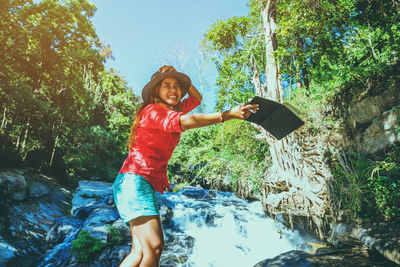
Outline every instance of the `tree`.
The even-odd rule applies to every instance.
[[[245,92],[252,92],[258,95],[279,101],[290,100],[306,111],[306,126],[293,134],[278,141],[264,131],[264,137],[270,148],[272,165],[266,172],[263,188],[264,195],[263,200],[270,213],[287,213],[291,209],[296,218],[312,216],[317,233],[320,237],[327,228],[326,220],[332,220],[337,211],[337,206],[334,202],[331,188],[332,176],[329,163],[331,151],[328,143],[331,130],[345,127],[342,123],[348,104],[368,94],[377,94],[385,88],[381,83],[395,80],[393,75],[398,69],[400,60],[397,56],[390,59],[389,54],[398,55],[398,5],[390,1],[310,1],[258,0],[249,2],[250,11],[248,17],[233,18],[215,23],[206,34],[205,38],[209,48],[216,52],[216,62],[219,69],[219,81],[232,81],[238,85],[233,91],[227,82],[221,84],[219,95],[219,106],[230,105],[230,100],[243,96]],[[250,87],[246,81],[251,82]]]
[[[103,64],[107,58],[112,58],[112,52],[110,47],[101,43],[90,20],[96,10],[95,5],[86,1],[66,0],[20,1],[9,0],[1,2],[0,11],[0,62],[0,96],[2,117],[0,130],[1,162],[6,168],[14,164],[22,164],[62,175],[66,173],[75,180],[80,178],[99,177],[106,179],[114,176],[126,151],[125,146],[132,118],[138,99],[127,86],[126,82],[114,71],[105,71]]]

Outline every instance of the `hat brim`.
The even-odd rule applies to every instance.
[[[174,78],[178,80],[179,81],[182,92],[182,97],[184,97],[186,93],[187,93],[189,89],[191,84],[191,80],[186,74],[179,72],[163,72],[165,73],[160,73],[156,75],[153,79],[145,85],[142,91],[142,98],[144,102],[149,102],[150,95],[151,91],[157,84],[158,83],[167,78]]]

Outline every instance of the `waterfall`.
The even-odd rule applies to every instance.
[[[249,201],[241,199],[231,193],[193,188],[187,188],[176,192],[168,192],[160,196],[161,207],[160,212],[164,231],[165,245],[161,260],[161,266],[166,267],[178,266],[185,267],[197,266],[234,267],[252,266],[261,261],[294,249],[303,249],[305,240],[297,231],[288,230],[281,224],[265,216],[262,205],[259,201]],[[39,257],[30,254],[26,257],[17,257],[12,260],[12,266],[20,265],[27,266],[76,266],[118,266],[122,260],[130,251],[130,233],[128,228],[119,217],[113,202],[111,184],[102,182],[86,181],[80,181],[72,202],[72,215],[63,216],[61,212],[53,204],[58,201],[51,196],[58,197],[56,193],[42,198],[40,202],[27,201],[12,208],[13,212],[10,221],[17,222],[9,230],[13,233],[18,233],[17,228],[26,230],[19,234],[18,243],[8,241],[23,253],[24,243],[33,237],[23,238],[26,233],[36,235],[32,230],[44,228],[39,239],[40,243],[34,245],[32,249],[45,252]],[[81,230],[88,230],[91,235],[107,244],[105,249],[90,256],[90,262],[80,264],[70,251],[72,241],[78,236]],[[111,226],[117,229],[117,233],[124,241],[119,244],[108,243],[110,235],[109,230]],[[54,218],[45,219],[45,214],[52,214]]]
[[[249,201],[241,199],[230,193],[193,188],[187,188],[174,193],[166,193],[160,197],[161,207],[160,212],[164,230],[165,245],[160,264],[163,267],[205,267],[209,266],[220,267],[252,267],[258,262],[262,266],[277,263],[290,266],[309,266],[313,263],[340,266],[344,261],[346,266],[395,266],[383,257],[379,258],[374,251],[368,256],[370,252],[360,247],[329,248],[322,244],[306,242],[316,241],[314,238],[301,236],[298,232],[289,230],[280,223],[265,216],[262,205],[259,201]],[[117,267],[130,251],[131,241],[130,231],[117,213],[113,200],[111,183],[96,181],[80,181],[73,198],[70,208],[71,213],[67,215],[69,191],[65,190],[55,183],[47,184],[44,180],[29,187],[29,193],[21,200],[10,202],[6,215],[10,223],[6,235],[0,236],[0,266],[39,266],[43,267],[58,266],[104,266]],[[105,243],[105,248],[90,254],[87,262],[81,262],[70,250],[72,243],[83,229],[99,242]],[[90,253],[91,244],[84,248],[80,252]],[[118,238],[121,242],[116,243],[111,241],[111,237]],[[308,249],[313,250],[314,256],[303,251]],[[18,177],[18,173],[13,176],[6,172],[7,177]],[[392,237],[397,233],[391,230]],[[382,239],[385,245],[388,240]]]
[[[189,189],[174,193],[164,193],[163,201],[172,211],[171,221],[164,225],[164,230],[167,234],[188,236],[193,238],[193,246],[187,260],[182,266],[236,266],[240,267],[251,266],[264,259],[273,257],[285,252],[295,249],[301,249],[306,240],[296,231],[288,230],[279,223],[265,216],[261,202],[257,201],[250,202],[240,199],[231,193],[193,189]],[[168,254],[168,247],[164,253]]]

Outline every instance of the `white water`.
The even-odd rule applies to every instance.
[[[292,232],[273,220],[264,216],[262,205],[259,201],[250,203],[244,200],[239,199],[235,195],[228,193],[221,193],[215,192],[215,197],[194,199],[181,194],[165,194],[163,197],[178,204],[173,208],[173,221],[184,234],[195,238],[195,242],[193,252],[189,257],[188,262],[181,266],[207,266],[224,267],[228,266],[237,267],[253,266],[260,261],[271,258],[288,251],[300,248],[305,241],[296,231]],[[211,223],[207,223],[207,218],[211,218]]]

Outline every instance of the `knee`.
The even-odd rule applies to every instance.
[[[165,242],[161,241],[154,247],[154,251],[156,255],[156,256],[160,257],[164,248],[164,243]]]
[[[156,260],[158,261],[161,256],[162,252],[164,248],[164,242],[160,240],[159,242],[153,242],[148,248],[148,249],[143,251],[143,261],[152,261]]]
[[[152,252],[156,257],[160,257],[164,248],[164,241],[162,240],[157,241],[159,242],[153,242],[155,243],[151,244],[151,248]]]

